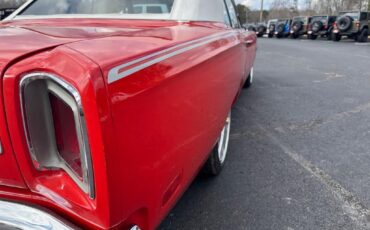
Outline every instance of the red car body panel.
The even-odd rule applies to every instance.
[[[3,77],[2,84],[3,101],[0,105],[6,112],[0,114],[1,128],[0,133],[5,153],[0,158],[0,199],[7,199],[39,205],[50,209],[79,226],[91,229],[125,229],[135,224],[144,229],[154,229],[167,214],[197,174],[216,142],[231,107],[239,93],[253,64],[256,53],[256,38],[254,34],[226,28],[223,24],[203,22],[184,23],[169,21],[137,21],[88,19],[84,20],[55,19],[15,21],[0,24],[0,71]],[[20,108],[19,85],[21,78],[29,72],[46,72],[59,76],[79,91],[86,116],[95,180],[96,197],[92,200],[83,192],[64,171],[39,172],[33,167],[25,137]],[[113,68],[137,59],[150,56],[154,52],[156,55],[118,71],[117,75],[155,59],[159,61],[118,80],[110,81],[109,75]],[[212,41],[200,43],[185,52],[180,45],[215,35]],[[10,171],[1,171],[5,164]]]

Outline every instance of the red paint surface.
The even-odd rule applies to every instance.
[[[222,24],[208,23],[183,23],[160,21],[88,20],[55,20],[20,21],[0,24],[0,71],[3,77],[1,85],[3,99],[0,103],[1,140],[5,148],[4,155],[0,156],[0,186],[0,198],[20,201],[47,207],[72,222],[85,228],[108,229],[112,228],[121,229],[136,223],[144,229],[154,229],[166,215],[189,185],[207,158],[219,135],[225,120],[254,62],[256,48],[254,35],[225,28]],[[27,146],[21,118],[19,94],[19,83],[23,75],[35,71],[42,71],[58,75],[79,91],[85,113],[95,178],[96,198],[92,199],[82,192],[69,176],[62,171],[39,172],[33,167]],[[231,31],[229,36],[172,57],[111,84],[107,83],[109,69],[166,48],[223,31]],[[5,164],[10,173],[1,170]],[[250,40],[254,43],[247,46],[245,42]]]

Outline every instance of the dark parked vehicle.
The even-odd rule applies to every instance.
[[[352,11],[340,12],[334,27],[332,37],[334,41],[341,41],[342,36],[346,36],[351,39],[354,39],[359,42],[367,42],[369,34],[370,16],[369,12]]]
[[[305,35],[307,34],[309,25],[311,22],[311,17],[304,16],[300,16],[298,17],[294,17],[292,21],[290,33],[292,38],[295,39],[299,38],[300,36]]]
[[[292,21],[292,19],[279,19],[276,26],[275,34],[277,38],[281,38],[288,37],[290,33],[290,28]]]
[[[245,29],[246,27],[247,31],[250,31],[257,32],[257,29],[255,24],[246,24]]]
[[[331,37],[334,27],[334,25],[337,19],[337,16],[322,15],[312,16],[311,24],[309,26],[308,34],[308,38],[314,40],[318,38],[319,36],[324,37],[325,37],[329,40],[331,40],[332,36]]]
[[[273,20],[269,20],[267,26],[267,30],[266,32],[269,38],[272,38],[274,35],[276,27],[278,20],[276,19],[271,19]]]
[[[17,9],[11,8],[1,9],[0,7],[0,20],[3,20],[4,19],[15,11]]]
[[[256,33],[257,37],[263,37],[264,34],[266,34],[267,28],[266,24],[262,23],[261,23],[259,24],[258,24],[256,28],[257,28],[257,29]]]

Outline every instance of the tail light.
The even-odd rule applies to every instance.
[[[336,29],[337,29],[337,22],[334,22],[333,24],[333,28]]]
[[[80,188],[92,198],[94,197],[94,183],[92,165],[83,111],[79,94],[73,87],[60,79],[52,75],[43,73],[33,73],[25,76],[22,80],[20,85],[23,119],[27,139],[30,152],[34,166],[40,171],[51,170],[64,170],[76,183]]]
[[[359,28],[360,27],[360,23],[361,22],[357,21],[355,23],[356,28]]]

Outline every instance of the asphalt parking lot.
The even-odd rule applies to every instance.
[[[232,131],[227,166],[218,178],[207,178],[199,176],[161,226],[160,229],[283,229],[289,230],[306,229],[370,229],[370,44],[358,44],[347,41],[337,43],[324,41],[264,39],[259,40],[258,56],[255,65],[255,82],[251,89],[244,91],[233,110]]]

